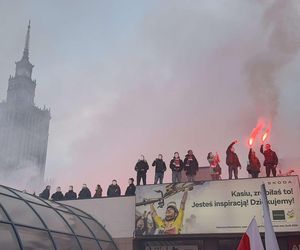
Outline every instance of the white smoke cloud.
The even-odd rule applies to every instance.
[[[297,69],[288,68],[298,59],[298,55],[282,60],[280,50],[289,55],[284,48],[270,42],[277,26],[276,17],[270,17],[267,10],[272,8],[272,3],[234,0],[224,1],[153,1],[149,2],[137,1],[135,5],[126,4],[121,7],[99,1],[89,4],[76,2],[71,8],[69,4],[63,3],[60,10],[52,3],[47,5],[47,11],[43,11],[45,6],[32,1],[33,11],[14,12],[13,6],[0,8],[0,17],[6,20],[0,30],[1,37],[6,37],[0,45],[0,52],[5,52],[6,58],[1,57],[0,73],[2,96],[5,96],[8,75],[13,72],[13,61],[19,58],[24,41],[24,29],[29,18],[32,17],[32,32],[31,61],[35,65],[34,75],[37,80],[36,104],[47,104],[52,112],[46,173],[46,178],[56,179],[51,182],[65,188],[72,183],[77,190],[85,182],[93,189],[98,182],[105,189],[114,177],[121,183],[123,193],[129,176],[135,176],[134,164],[141,153],[145,154],[150,165],[158,153],[163,153],[165,160],[169,161],[175,151],[179,151],[182,158],[188,149],[193,149],[201,165],[206,165],[207,151],[220,151],[223,170],[226,179],[225,151],[228,144],[237,137],[241,142],[236,148],[244,166],[247,154],[246,140],[261,113],[278,113],[277,122],[273,124],[274,146],[280,157],[296,155],[300,149],[299,140],[293,139],[300,122],[295,114],[299,111],[299,102],[293,93],[299,92],[299,85],[295,84],[300,76]],[[281,102],[273,112],[260,96],[248,95],[252,85],[249,72],[258,68],[251,63],[258,58],[258,63],[266,57],[269,63],[271,51],[275,51],[276,67],[271,69],[271,86],[277,86],[271,94]],[[282,86],[278,79],[283,79],[288,89],[285,96],[278,94]],[[254,107],[267,107],[267,110],[253,110],[253,101],[262,103]],[[154,171],[151,167],[148,182],[152,184]],[[165,181],[170,181],[171,172],[167,171]],[[258,79],[265,76],[257,70]],[[241,176],[246,177],[246,171],[242,169]],[[298,28],[291,29],[298,34]],[[86,17],[78,20],[78,16]]]

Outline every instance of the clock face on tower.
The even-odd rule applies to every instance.
[[[30,77],[30,73],[27,69],[23,68],[18,68],[16,73],[17,73],[18,76],[25,76]]]

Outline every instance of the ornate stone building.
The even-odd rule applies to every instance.
[[[34,99],[35,95],[36,81],[32,79],[32,72],[33,66],[29,60],[30,21],[29,22],[22,59],[16,63],[15,75],[9,77],[6,101],[0,103],[0,175],[5,178],[21,179],[27,183],[32,182],[36,184],[42,182],[44,177],[47,151],[50,116],[50,110],[45,108],[41,109],[35,106]]]

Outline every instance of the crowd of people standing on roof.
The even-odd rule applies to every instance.
[[[50,196],[51,185],[47,185],[43,192],[39,194],[39,197],[45,199],[49,200],[48,199],[56,201],[69,200],[83,199],[100,198],[102,197],[103,190],[99,184],[96,186],[94,195],[92,197],[92,194],[90,190],[87,186],[86,184],[83,184],[82,188],[78,194],[74,191],[73,186],[69,186],[69,191],[64,194],[62,193],[61,188],[62,187],[57,187],[55,193],[54,193]],[[113,180],[111,186],[110,184],[107,190],[107,197],[116,197],[121,196],[121,189],[116,180]],[[125,193],[125,196],[134,196],[136,187],[135,187],[133,178],[129,178],[128,182],[128,186]]]
[[[182,181],[182,172],[185,172],[187,181],[195,181],[195,177],[197,174],[199,167],[198,162],[192,150],[189,149],[183,160],[180,157],[178,152],[175,152],[173,158],[170,162],[169,166],[172,171],[172,181],[173,183]],[[228,147],[226,151],[226,164],[228,167],[228,173],[229,179],[233,178],[238,179],[238,173],[241,166],[239,159],[234,147],[238,141],[233,141]],[[260,151],[264,156],[264,162],[263,164],[266,168],[266,176],[269,177],[271,173],[275,177],[277,172],[276,170],[278,163],[278,158],[275,152],[271,148],[270,143],[265,145],[261,145]],[[220,157],[218,153],[208,152],[207,159],[210,166],[210,173],[213,180],[219,180],[221,177],[222,169],[220,165]],[[247,171],[253,178],[257,178],[260,172],[261,167],[261,163],[256,155],[255,150],[251,147],[249,151],[248,158]],[[142,154],[135,166],[135,170],[137,173],[137,185],[140,185],[142,180],[143,185],[147,184],[147,172],[149,169],[149,165]],[[152,164],[155,170],[154,184],[163,183],[164,173],[167,169],[166,164],[163,159],[163,155],[159,154],[157,160],[156,158]]]
[[[187,182],[192,182],[196,180],[196,176],[199,169],[198,162],[192,150],[189,149],[183,160],[180,157],[178,152],[174,152],[174,156],[168,165],[172,172],[172,183],[182,182],[183,171],[185,173]],[[60,187],[57,187],[56,192],[50,196],[50,186],[47,186],[44,191],[40,195],[41,198],[48,199],[50,198],[55,201],[64,200],[84,199],[93,198],[98,198],[102,197],[103,190],[99,184],[95,187],[95,193],[92,198],[90,190],[85,183],[78,195],[73,189],[73,186],[69,186],[69,191],[63,194]],[[234,146],[239,142],[234,140],[228,147],[226,151],[226,164],[228,167],[229,180],[233,178],[238,179],[238,172],[241,168],[241,164],[240,162]],[[271,148],[271,144],[261,145],[260,150],[264,157],[263,165],[266,167],[266,176],[269,177],[271,173],[275,178],[277,173],[278,158],[275,152]],[[220,165],[220,158],[218,153],[209,152],[207,158],[210,168],[210,173],[212,180],[217,180],[221,179],[222,169]],[[148,163],[143,155],[141,155],[134,168],[137,173],[137,185],[147,185],[147,173],[149,169]],[[261,168],[261,164],[256,154],[255,150],[251,147],[248,154],[247,172],[254,178],[258,178]],[[163,159],[163,155],[159,154],[157,158],[153,161],[152,165],[155,169],[154,184],[163,184],[164,174],[167,169],[167,165]],[[107,197],[117,197],[121,195],[121,190],[116,180],[113,180],[111,186],[110,184],[107,190]],[[135,187],[133,178],[129,178],[127,188],[125,194],[127,196],[135,195]]]

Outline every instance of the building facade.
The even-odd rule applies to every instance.
[[[50,110],[45,108],[42,109],[37,107],[34,102],[36,85],[36,81],[32,79],[32,72],[33,66],[29,60],[30,23],[29,23],[26,36],[25,45],[22,58],[16,64],[15,75],[9,77],[6,101],[0,103],[0,172],[2,178],[21,178],[25,183],[38,184],[42,182],[44,177],[47,151],[50,116]]]

